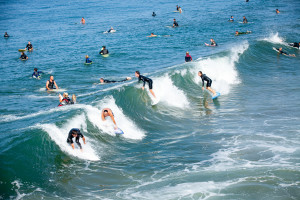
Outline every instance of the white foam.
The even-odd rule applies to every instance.
[[[228,94],[233,84],[237,84],[240,83],[239,76],[238,78],[238,73],[235,67],[235,63],[238,62],[240,56],[249,46],[248,42],[244,42],[243,44],[233,47],[230,54],[226,56],[213,58],[209,58],[197,61],[192,71],[194,75],[194,81],[202,86],[202,80],[198,75],[198,71],[202,71],[204,75],[205,74],[212,79],[212,88],[217,91],[221,93],[221,95]]]
[[[170,106],[172,106],[182,108],[189,106],[189,102],[184,92],[178,88],[174,85],[171,79],[168,75],[166,75],[161,77],[155,78],[153,80],[153,90],[157,98],[162,102]],[[149,97],[153,99],[152,94],[150,94],[149,90],[145,88],[145,89],[148,93]]]
[[[278,31],[277,33],[272,33],[267,37],[261,40],[269,42],[276,44],[285,44],[286,46],[286,43],[285,43],[283,38],[279,37]]]
[[[141,130],[137,125],[124,114],[122,109],[117,106],[113,97],[109,96],[104,99],[100,101],[97,107],[90,106],[86,106],[86,110],[89,121],[92,122],[93,125],[97,127],[104,132],[113,136],[115,136],[113,124],[109,116],[106,119],[106,121],[102,121],[101,116],[102,109],[106,108],[110,108],[114,114],[114,117],[118,127],[123,130],[124,134],[121,135],[124,137],[130,139],[135,139],[139,140],[143,138],[145,135],[145,131]]]
[[[17,192],[17,197],[14,199],[18,200],[22,199],[25,195],[26,197],[26,194],[22,194],[19,192],[20,186],[21,188],[22,183],[21,183],[17,180],[13,181],[11,184],[16,186],[18,188],[16,189],[15,190],[16,194]]]
[[[68,121],[62,128],[58,127],[54,124],[38,124],[37,127],[41,128],[48,133],[48,134],[53,141],[58,145],[60,149],[68,154],[81,159],[87,160],[96,161],[100,159],[93,147],[93,145],[94,141],[90,138],[84,134],[84,136],[86,140],[86,144],[84,144],[82,140],[80,143],[82,144],[83,152],[78,148],[76,143],[74,141],[74,145],[77,147],[74,149],[72,149],[71,145],[66,142],[68,135],[69,131],[73,128],[79,128],[84,131],[82,132],[87,132],[86,121],[85,115],[81,114],[76,116]]]

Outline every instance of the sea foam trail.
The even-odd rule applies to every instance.
[[[117,106],[113,97],[109,96],[104,99],[100,101],[96,107],[91,106],[87,106],[85,107],[89,121],[92,122],[93,125],[97,127],[104,132],[110,135],[115,136],[113,123],[109,117],[106,118],[106,121],[102,121],[101,116],[102,109],[106,108],[110,108],[112,111],[114,115],[114,117],[118,127],[124,131],[123,137],[130,139],[134,139],[138,140],[142,139],[145,135],[145,131],[141,129],[131,120],[124,114],[122,109]]]
[[[93,142],[84,132],[87,132],[86,122],[86,118],[84,114],[81,114],[69,120],[64,126],[60,128],[58,127],[54,124],[38,124],[37,127],[42,129],[47,132],[50,137],[59,147],[62,151],[67,153],[68,154],[81,159],[95,161],[100,160],[99,156],[98,156],[93,148],[92,142],[93,144]],[[74,141],[74,144],[76,148],[72,149],[71,145],[66,142],[68,135],[69,131],[73,128],[79,128],[83,131],[84,136],[86,139],[86,144],[83,144],[83,142],[80,138],[80,142],[83,148],[83,152],[79,149],[76,143]]]
[[[240,83],[239,76],[238,78],[238,73],[235,67],[235,63],[239,61],[239,56],[246,50],[247,50],[249,46],[248,42],[244,42],[243,44],[236,46],[232,48],[229,55],[221,57],[211,58],[204,59],[196,62],[195,67],[191,70],[194,75],[194,81],[198,84],[202,85],[202,80],[198,75],[198,71],[202,71],[204,75],[205,74],[212,79],[212,88],[222,94],[229,94],[232,84],[236,84]]]
[[[170,77],[166,74],[166,75],[161,77],[155,78],[153,80],[153,90],[155,94],[160,101],[161,102],[167,104],[167,105],[176,107],[183,108],[187,107],[189,104],[188,100],[184,92],[175,86],[172,81]],[[153,97],[150,93],[148,89],[146,89],[151,99],[153,99]]]
[[[276,44],[281,44],[288,45],[286,42],[285,43],[283,38],[279,36],[278,32],[276,33],[272,33],[267,37],[261,40]]]

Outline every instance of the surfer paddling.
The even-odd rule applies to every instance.
[[[280,54],[287,56],[296,57],[295,54],[289,54],[283,51],[281,46],[278,50],[276,47],[277,52]]]

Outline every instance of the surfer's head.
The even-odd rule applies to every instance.
[[[202,71],[199,71],[198,74],[201,78],[202,75]]]
[[[139,77],[140,76],[140,72],[138,71],[136,71],[135,74],[136,77]]]
[[[104,81],[104,79],[102,78],[100,78],[100,82],[103,83]]]

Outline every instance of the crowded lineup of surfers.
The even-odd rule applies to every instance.
[[[67,139],[67,143],[69,143],[74,150],[75,148],[73,140],[75,137],[75,141],[82,152],[82,146],[78,139],[82,138],[84,144],[86,144],[85,138],[78,128],[72,128],[69,132]],[[134,75],[138,80],[138,82],[143,82],[142,90],[144,90],[147,83],[152,98],[158,100],[153,89],[153,81],[151,78],[141,75],[140,71],[135,71]],[[205,88],[212,93],[212,99],[217,98],[220,94],[220,93],[211,88],[212,84],[212,80],[205,74],[200,71],[199,70],[198,75],[202,81],[202,91]],[[59,106],[64,106],[74,104],[76,103],[76,96],[77,95],[73,94],[71,100],[67,92],[64,92],[63,95],[59,94]],[[110,108],[103,108],[101,114],[101,120],[105,122],[107,117],[111,118],[114,125],[115,130],[119,129],[115,120],[113,112]],[[58,90],[59,88],[55,80],[53,75],[50,75],[49,80],[46,81],[46,91],[50,92],[54,90]],[[24,60],[28,60],[28,56],[24,53],[27,51],[32,52],[34,48],[30,41],[29,41],[24,49],[18,49],[21,54],[19,59]],[[100,84],[117,83],[128,81],[132,79],[131,77],[127,77],[121,80],[111,80],[100,78]],[[34,71],[31,78],[40,79],[43,73],[43,72],[34,67]],[[278,52],[278,54],[295,57],[295,54],[290,54],[286,52],[281,47],[273,49]],[[105,45],[101,47],[99,54],[105,57],[109,56],[109,52]],[[212,37],[210,43],[203,43],[207,46],[217,47],[218,45]],[[187,51],[185,57],[185,62],[192,62],[193,60],[191,55]],[[250,31],[243,32],[237,31],[235,32],[235,36],[249,34],[252,32]],[[87,54],[85,57],[85,64],[92,64],[93,62]],[[289,43],[288,45],[295,48],[299,48],[300,42]],[[179,25],[175,18],[173,20],[172,28],[176,28],[180,26]],[[183,13],[181,7],[177,5],[175,12]],[[246,24],[248,23],[248,20],[244,15],[241,23]],[[106,33],[111,33],[116,31],[111,27]],[[83,16],[80,22],[82,24],[87,24]],[[234,18],[232,15],[228,21],[230,22],[235,22]],[[8,38],[10,37],[6,31],[3,37]],[[159,36],[152,33],[148,37],[155,37]],[[157,14],[153,11],[152,15],[154,18]],[[276,9],[276,14],[280,13],[278,9]]]

